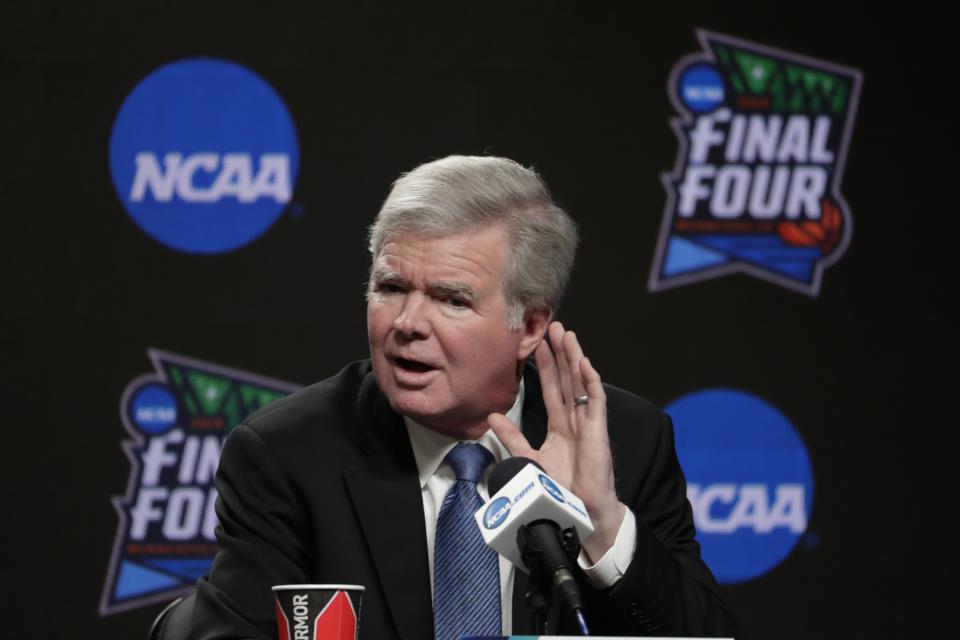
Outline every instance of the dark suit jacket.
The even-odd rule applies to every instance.
[[[369,360],[351,364],[335,376],[268,405],[235,429],[225,444],[217,477],[218,549],[209,577],[199,581],[191,634],[198,640],[277,637],[271,585],[294,583],[340,583],[366,585],[359,621],[362,639],[430,640],[434,634],[424,519],[418,474],[405,426],[376,385]],[[634,559],[623,579],[611,589],[597,590],[584,583],[592,632],[617,634],[734,635],[732,619],[717,595],[715,580],[700,559],[683,478],[675,455],[670,418],[642,398],[608,386],[608,420],[616,470],[618,495],[637,517],[637,546]],[[535,368],[526,367],[522,429],[533,447],[538,447],[546,436],[546,413]],[[513,597],[514,634],[532,631],[523,595],[528,581],[518,570]],[[573,632],[568,619],[560,615],[552,632]]]

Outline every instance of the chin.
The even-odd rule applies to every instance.
[[[485,421],[480,422],[470,427],[454,427],[442,425],[438,425],[430,422],[428,416],[421,419],[411,416],[417,423],[432,431],[442,434],[457,440],[475,440],[480,438],[489,428]]]
[[[401,415],[406,416],[428,429],[459,440],[474,440],[483,435],[489,428],[484,417],[469,421],[464,425],[462,421],[451,418],[448,411],[438,411],[436,402],[431,402],[429,398],[404,398],[404,392],[394,390],[394,394],[388,396],[392,409]]]
[[[432,422],[439,415],[435,409],[437,404],[431,401],[429,397],[416,396],[415,392],[411,392],[393,387],[386,394],[393,410],[402,415],[407,416],[422,424],[426,421]]]

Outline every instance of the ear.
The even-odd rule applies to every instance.
[[[553,317],[553,310],[545,309],[538,310],[527,310],[524,315],[524,322],[521,329],[523,336],[519,345],[517,357],[519,362],[525,361],[536,349],[543,340],[549,325]]]

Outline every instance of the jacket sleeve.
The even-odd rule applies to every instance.
[[[630,487],[622,483],[618,488],[620,498],[630,509],[636,519],[637,536],[634,557],[622,579],[610,589],[599,590],[588,587],[586,591],[592,633],[644,635],[735,637],[736,625],[730,612],[719,596],[716,581],[700,556],[699,545],[694,538],[695,532],[691,508],[686,497],[686,483],[675,452],[672,420],[661,411],[655,438],[648,441],[650,452],[624,452],[623,461],[640,460],[637,473],[617,473],[629,478]]]
[[[191,640],[212,640],[230,638],[250,638],[258,640],[277,637],[277,630],[271,589],[273,585],[307,582],[303,567],[309,566],[308,553],[302,541],[311,539],[306,534],[302,506],[277,461],[271,457],[259,435],[249,425],[240,425],[232,432],[225,443],[217,473],[216,484],[219,494],[216,505],[219,522],[216,532],[219,549],[208,577],[199,580],[191,627]]]

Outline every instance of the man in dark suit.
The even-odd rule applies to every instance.
[[[717,594],[714,579],[700,559],[669,418],[641,398],[603,384],[572,333],[552,319],[572,267],[578,233],[568,215],[554,204],[537,173],[504,158],[452,156],[421,166],[397,180],[370,231],[372,263],[367,312],[371,361],[356,362],[331,378],[265,407],[233,432],[224,448],[217,480],[220,551],[207,578],[199,583],[192,624],[195,638],[262,638],[275,633],[271,585],[297,583],[364,584],[361,638],[447,639],[462,633],[532,632],[523,599],[527,578],[502,559],[483,560],[483,570],[448,560],[451,546],[468,546],[479,532],[460,530],[452,541],[444,526],[464,485],[476,501],[486,498],[490,464],[512,454],[531,458],[583,500],[596,530],[584,542],[577,570],[594,634],[734,635],[732,619]],[[467,478],[455,454],[466,450],[482,452],[474,478]],[[551,633],[572,632],[572,621],[556,607],[549,617]],[[483,572],[489,597],[459,587]]]

